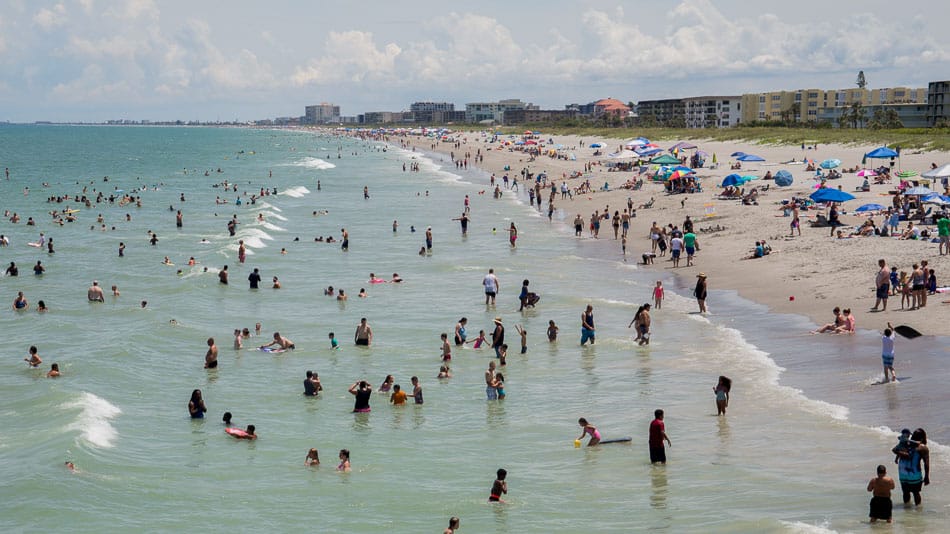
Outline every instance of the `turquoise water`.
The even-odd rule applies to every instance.
[[[475,171],[457,174],[420,155],[374,143],[289,131],[227,129],[0,126],[0,167],[10,167],[12,180],[2,182],[2,209],[20,214],[23,222],[0,224],[12,245],[0,250],[0,264],[16,261],[21,276],[0,279],[9,300],[22,290],[32,305],[43,298],[50,313],[2,311],[6,355],[0,375],[0,472],[3,482],[0,527],[5,531],[42,531],[65,527],[76,531],[290,529],[308,527],[327,532],[419,532],[443,529],[451,515],[461,516],[463,532],[620,532],[661,528],[673,532],[851,531],[866,528],[867,483],[877,463],[889,464],[897,409],[913,414],[927,405],[911,381],[899,388],[865,386],[878,364],[851,373],[844,388],[832,391],[808,373],[832,375],[857,347],[759,334],[790,323],[722,292],[713,292],[711,317],[692,315],[695,305],[676,279],[664,278],[669,300],[655,315],[652,346],[637,349],[626,326],[658,276],[619,261],[615,245],[575,239],[513,198],[479,195],[488,178]],[[440,332],[450,333],[461,316],[468,317],[470,339],[501,315],[510,345],[517,346],[516,323],[528,329],[529,352],[509,351],[505,401],[486,401],[482,374],[491,358],[491,349],[454,351],[452,380],[438,381]],[[923,511],[896,511],[897,531],[932,531],[947,521],[946,450],[934,443],[934,485],[925,489]],[[353,415],[349,386],[362,378],[377,386],[388,373],[405,387],[415,374],[423,386],[426,404],[394,407],[374,393],[371,414]],[[655,408],[664,408],[672,446],[665,468],[648,464],[645,433]],[[143,206],[47,204],[49,195],[80,194],[140,189]],[[587,417],[607,437],[632,436],[632,444],[574,449],[578,417]],[[727,418],[716,418],[712,389],[719,373],[734,377],[734,396]],[[579,347],[579,314],[592,302],[598,326],[596,346]],[[231,410],[236,425],[255,424],[260,438],[251,443],[226,436],[220,417]],[[251,349],[278,330],[297,344],[294,352],[267,354]],[[226,179],[252,194],[265,187],[280,191],[251,205],[213,185]],[[497,468],[509,470],[508,505],[485,503]],[[485,308],[480,279],[493,267],[503,284],[496,308]],[[517,313],[517,290],[525,277],[542,297],[537,309]],[[122,291],[102,304],[88,304],[84,292],[93,279]],[[372,349],[353,347],[352,334],[361,317],[367,317],[376,335]],[[189,420],[186,405],[194,388],[202,389],[209,411],[206,420]],[[947,433],[939,408],[902,424]],[[231,332],[262,322],[263,336],[234,351]],[[318,371],[325,389],[320,398],[302,397],[302,380],[307,369]],[[202,369],[206,338],[214,336],[220,349],[218,370]],[[469,235],[462,238],[456,221],[467,193],[473,201]],[[78,221],[55,227],[47,211],[79,207]],[[25,245],[42,231],[55,240],[55,255]],[[315,236],[339,236],[347,228],[351,250],[313,241]],[[337,450],[351,450],[353,472],[335,472]],[[418,256],[426,226],[434,228],[433,255]],[[248,290],[246,275],[257,266],[266,281],[259,291]],[[35,371],[21,360],[35,344],[45,364]],[[509,248],[504,230],[513,220],[521,230],[517,249]],[[327,285],[345,289],[351,299],[344,303],[322,296]],[[323,466],[306,469],[303,458],[310,447],[318,447]],[[398,271],[405,283],[369,285],[370,271],[386,279]],[[561,338],[552,345],[543,336],[549,319],[561,326]],[[246,264],[237,261],[237,239],[251,247]],[[220,286],[215,272],[228,264],[232,284]],[[232,239],[225,228],[232,213],[242,223]],[[43,378],[51,362],[60,363],[62,378]],[[416,158],[421,172],[402,172],[402,164]],[[327,334],[334,331],[343,348],[331,352]],[[177,230],[171,206],[184,213],[184,227]],[[39,258],[48,270],[35,278],[30,268]],[[158,233],[158,245],[149,246],[147,230]],[[931,368],[918,356],[920,379]],[[269,289],[272,276],[279,276],[283,289]],[[119,241],[127,245],[125,258],[116,257]],[[63,468],[66,459],[76,463],[77,474]],[[883,408],[869,394],[898,407]],[[874,347],[871,335],[857,342]]]

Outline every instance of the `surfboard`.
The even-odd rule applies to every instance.
[[[286,349],[281,348],[263,347],[259,347],[258,350],[263,352],[270,353],[282,353],[286,351]]]
[[[624,437],[620,438],[617,438],[599,441],[599,445],[605,444],[616,443],[623,443],[630,442],[632,441],[632,437]]]
[[[27,245],[33,247],[38,247],[36,248],[42,247],[42,244],[37,242],[28,242]]]
[[[244,430],[236,428],[225,428],[225,432],[234,437],[241,439],[249,437],[249,434]]]
[[[64,210],[63,213],[68,214],[72,214],[80,212],[80,210],[78,209],[66,209],[68,210]]]
[[[923,335],[915,329],[909,326],[905,325],[899,325],[894,328],[894,330],[896,333],[908,339],[914,339]]]

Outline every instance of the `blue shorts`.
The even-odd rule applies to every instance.
[[[894,356],[893,354],[887,355],[889,354],[885,354],[883,355],[882,356],[882,361],[884,366],[887,367],[893,367],[894,360]]]
[[[890,288],[888,284],[885,283],[877,288],[876,293],[876,298],[886,300],[888,296]]]
[[[671,251],[672,257],[673,259],[677,259],[680,257],[681,251],[678,249],[674,249]]]
[[[497,400],[498,396],[497,389],[493,387],[487,385],[486,390],[487,400]]]
[[[695,248],[691,247],[685,247],[686,252],[688,256],[693,256],[695,251]]]
[[[583,345],[589,340],[593,342],[595,339],[595,330],[591,329],[582,328],[581,337],[581,344]]]

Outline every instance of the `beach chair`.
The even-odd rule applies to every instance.
[[[655,202],[655,199],[650,199],[652,200],[648,202],[641,205],[640,208],[644,209],[648,208],[652,208]]]

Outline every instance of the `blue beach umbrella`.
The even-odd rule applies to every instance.
[[[605,146],[601,143],[593,143],[589,145],[591,149],[592,148],[602,148]]]
[[[908,196],[922,196],[929,195],[935,193],[935,192],[927,187],[923,186],[917,186],[912,188],[911,188],[904,191],[904,194]]]
[[[828,159],[821,162],[819,166],[824,169],[833,169],[841,165],[841,161],[837,159]]]
[[[831,188],[822,188],[809,195],[811,199],[817,202],[843,202],[855,199],[854,196],[846,192]]]
[[[780,170],[775,174],[774,178],[774,182],[777,186],[782,187],[786,187],[790,186],[793,182],[793,176],[789,171],[785,170]]]
[[[871,204],[866,204],[859,207],[854,211],[858,212],[882,211],[886,208],[882,205],[874,203],[869,203]]]
[[[636,150],[636,152],[642,156],[647,157],[652,156],[659,153],[663,151],[662,149],[658,148],[650,148],[642,150]]]
[[[730,153],[730,157],[741,157],[746,155],[744,152],[738,151],[731,154]]]
[[[751,154],[744,154],[736,159],[742,162],[762,162],[766,160],[759,156]]]
[[[737,174],[730,174],[724,178],[721,184],[721,187],[724,187],[740,185],[746,182],[744,178]]]

